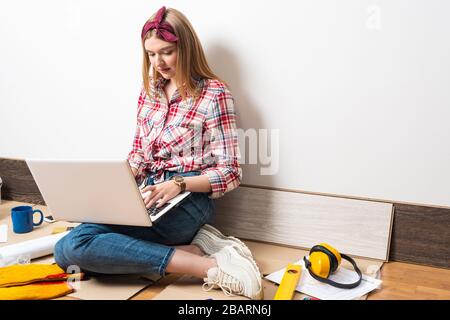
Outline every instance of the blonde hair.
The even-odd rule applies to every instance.
[[[178,40],[176,43],[177,47],[177,57],[175,83],[179,86],[180,95],[184,101],[189,94],[195,98],[200,95],[200,88],[197,87],[192,78],[211,79],[219,80],[225,84],[220,78],[213,73],[208,64],[200,41],[190,22],[182,13],[175,9],[167,8],[164,21],[171,25]],[[142,41],[143,59],[142,72],[144,88],[148,96],[151,97],[150,88],[150,79],[149,81],[151,63],[145,48],[145,41],[156,34],[156,30],[150,30]],[[152,77],[154,87],[161,77],[154,67]],[[148,21],[152,21],[156,15],[155,13]]]

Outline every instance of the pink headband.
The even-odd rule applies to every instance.
[[[174,33],[172,26],[168,23],[163,21],[166,11],[166,7],[164,6],[159,9],[153,21],[149,21],[144,25],[141,36],[142,40],[144,39],[147,33],[151,30],[155,29],[157,36],[164,40],[168,42],[177,42],[178,40]]]

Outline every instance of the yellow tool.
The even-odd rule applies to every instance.
[[[275,295],[274,300],[291,300],[294,294],[300,278],[301,274],[301,265],[289,264],[286,269],[278,289]]]
[[[61,233],[72,230],[74,228],[72,227],[55,227],[54,229],[53,227],[52,234],[56,234]]]

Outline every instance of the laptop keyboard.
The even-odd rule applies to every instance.
[[[156,207],[157,204],[151,205],[153,206],[146,210],[150,216],[155,216],[157,215],[168,206],[171,204],[169,203],[167,203],[162,206],[163,207],[157,208]]]

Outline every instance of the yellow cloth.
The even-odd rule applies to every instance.
[[[30,283],[42,281],[56,281],[65,280],[74,275],[70,274],[66,274],[65,271],[55,264],[50,265],[48,264],[29,264],[27,265],[14,265],[0,268],[0,288],[4,287],[29,284]]]
[[[8,299],[12,300],[21,299],[50,299],[62,296],[73,292],[73,289],[66,280],[70,278],[76,278],[81,279],[84,274],[68,274],[56,264],[31,264],[27,265],[14,265],[0,268],[0,300]]]
[[[32,284],[20,286],[16,286],[0,288],[0,300],[36,300],[51,299],[63,296],[69,294],[73,292],[73,290],[68,283],[64,281],[65,282],[47,283],[49,282]]]

